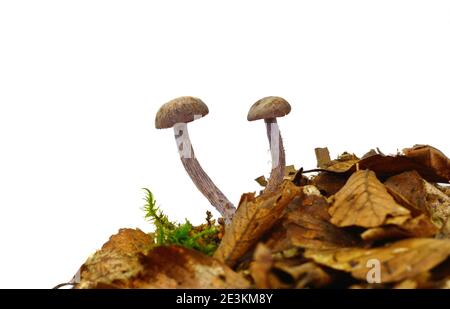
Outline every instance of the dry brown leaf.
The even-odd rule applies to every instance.
[[[256,288],[272,289],[283,288],[302,288],[311,287],[318,288],[326,285],[331,282],[331,277],[315,263],[295,260],[291,260],[285,259],[277,261],[272,255],[271,250],[260,242],[255,249],[253,260],[250,265],[250,273],[253,279]]]
[[[263,187],[267,186],[267,182],[268,183],[266,178],[264,178],[266,177],[262,175],[262,176],[257,177],[255,180],[259,185]]]
[[[393,243],[383,247],[370,249],[352,248],[329,249],[325,250],[307,249],[305,253],[305,257],[311,258],[317,263],[322,264],[335,269],[351,273],[353,277],[362,280],[366,280],[367,274],[371,268],[367,266],[367,262],[374,259],[380,261],[381,271],[381,283],[396,282],[411,278],[430,270],[445,260],[450,254],[450,240],[442,240],[426,238],[412,238]]]
[[[405,223],[399,226],[402,229],[406,231],[413,237],[429,237],[433,236],[438,232],[438,228],[434,225],[428,216],[424,214],[417,217],[408,219]]]
[[[331,223],[341,227],[351,226],[372,227],[376,227],[384,224],[389,217],[409,217],[410,212],[406,209],[397,204],[381,182],[376,177],[375,173],[369,170],[361,170],[354,173],[349,179],[345,185],[335,196],[334,202],[332,206],[329,210],[331,217]]]
[[[356,156],[355,158],[350,158],[347,160],[340,161],[338,160],[331,161],[330,165],[324,169],[328,172],[340,173],[344,173],[349,171],[351,168],[355,166],[355,164],[359,162],[359,160]]]
[[[450,197],[450,187],[449,185],[445,185],[435,184],[436,188],[438,189],[449,197]]]
[[[415,147],[409,148],[404,149],[403,151],[406,157],[410,158],[424,166],[428,167],[433,170],[436,174],[444,179],[448,182],[450,181],[450,159],[445,156],[441,151],[431,146],[425,145],[416,145]]]
[[[427,215],[423,214],[414,218],[410,218],[405,221],[397,226],[390,225],[372,228],[367,230],[361,234],[361,238],[367,241],[379,240],[384,239],[389,239],[411,237],[431,237],[437,234],[438,229],[431,221]]]
[[[272,254],[271,250],[261,243],[259,243],[256,247],[253,258],[253,260],[250,265],[250,274],[254,281],[256,288],[267,289],[272,288],[269,276],[270,276],[270,271],[273,265],[273,261]]]
[[[328,148],[324,147],[326,148],[315,148],[315,151],[317,163],[317,167],[320,168],[324,168],[328,167],[331,161],[331,160]]]
[[[282,214],[284,210],[294,197],[299,194],[300,188],[288,181],[285,181],[277,192],[264,194],[260,196],[256,197],[252,194],[244,194],[241,199],[239,206],[234,216],[231,224],[226,228],[224,236],[221,243],[213,256],[220,261],[224,262],[228,265],[233,266],[254,246],[265,232],[272,227]]]
[[[228,288],[249,288],[250,284],[243,276],[235,272],[227,266],[211,257],[205,255],[200,252],[180,246],[162,246],[154,249],[147,254],[141,257],[141,262],[143,266],[143,271],[133,280],[129,283],[131,288],[196,288],[204,289],[209,288],[221,289]]]
[[[396,289],[417,289],[422,288],[420,289],[427,288],[433,288],[431,281],[430,283],[431,276],[429,272],[424,272],[426,273],[422,273],[417,276],[413,278],[409,278],[403,281],[396,284],[393,288]]]
[[[290,165],[285,167],[285,171],[284,180],[288,180],[292,181],[294,178],[297,172],[294,165]],[[264,175],[257,177],[255,180],[259,185],[263,187],[267,186],[268,182],[268,181]]]
[[[329,248],[353,246],[358,244],[357,240],[349,234],[335,226],[329,222],[330,216],[328,212],[328,202],[320,193],[316,187],[309,185],[303,187],[300,195],[293,200],[289,205],[286,213],[283,217],[279,225],[271,231],[271,235],[266,239],[266,243],[274,252],[283,251],[298,247],[303,248]]]
[[[368,241],[373,241],[387,239],[394,239],[410,237],[411,235],[407,232],[399,228],[400,227],[389,225],[391,226],[382,226],[368,229],[365,231],[360,235],[363,240]]]
[[[426,181],[415,171],[409,171],[389,178],[385,183],[385,185],[396,200],[409,209],[412,210],[413,214],[424,213],[431,217],[431,221],[439,228],[442,228],[450,215],[450,198],[436,187]]]
[[[315,186],[319,189],[321,193],[328,197],[337,193],[345,184],[348,178],[344,175],[338,173],[322,172],[315,176],[312,180],[311,184]]]
[[[415,171],[408,171],[391,177],[384,182],[385,185],[388,190],[394,197],[397,201],[407,208],[411,210],[412,214],[415,215],[422,213],[429,213],[426,206],[425,194],[424,181],[422,177]]]
[[[286,276],[287,275],[291,278],[287,279],[292,282],[290,287],[299,289],[306,288],[318,288],[323,287],[329,284],[332,280],[330,276],[320,267],[314,263],[310,262],[304,263],[297,265],[290,265],[289,263],[281,262],[275,262],[273,269],[279,272],[281,271]]]
[[[331,161],[329,166],[323,170],[330,172],[339,173],[343,173],[349,176],[358,169],[368,169],[374,171],[381,180],[401,173],[407,171],[415,170],[426,180],[430,182],[439,182],[446,183],[450,182],[450,170],[448,165],[449,159],[444,156],[441,152],[431,147],[420,151],[416,150],[412,151],[404,150],[408,155],[387,156],[380,154],[375,154],[360,160],[354,155],[345,154],[336,160]],[[428,152],[433,154],[426,155]],[[434,149],[432,152],[430,148]],[[433,160],[428,158],[435,158]],[[444,164],[445,160],[448,162]]]
[[[111,236],[108,242],[104,244],[102,248],[89,258],[80,269],[80,281],[76,288],[116,287],[122,287],[131,278],[135,276],[144,269],[139,261],[140,255],[148,252],[153,247],[154,243],[152,237],[138,229],[120,229],[118,234]]]

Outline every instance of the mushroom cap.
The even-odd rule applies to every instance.
[[[187,123],[196,120],[195,116],[199,115],[202,117],[208,114],[209,112],[207,105],[203,101],[198,98],[187,96],[183,96],[172,100],[162,105],[158,111],[156,115],[155,122],[155,127],[158,129],[171,128],[177,123]]]
[[[269,96],[261,99],[252,105],[249,111],[247,118],[248,121],[251,121],[263,119],[269,119],[273,118],[282,117],[290,113],[291,107],[289,103],[284,99],[280,97],[273,96]]]

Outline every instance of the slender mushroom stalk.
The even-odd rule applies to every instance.
[[[269,141],[272,160],[272,168],[270,176],[264,192],[275,192],[283,180],[285,173],[285,153],[282,139],[276,117],[282,117],[290,113],[291,107],[287,101],[280,97],[270,96],[272,97],[266,97],[256,102],[250,109],[247,117],[248,121],[264,119],[266,127],[267,136]]]
[[[218,211],[224,219],[226,224],[230,223],[236,209],[233,205],[213,182],[203,169],[195,156],[193,148],[191,144],[187,127],[187,123],[202,117],[209,113],[208,107],[200,99],[192,97],[180,97],[165,104],[160,108],[156,116],[155,125],[157,129],[173,127],[175,138],[180,156],[181,161],[188,174],[198,189]]]

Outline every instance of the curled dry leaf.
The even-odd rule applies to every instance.
[[[297,265],[290,265],[289,263],[281,262],[275,262],[273,269],[284,274],[284,277],[288,277],[288,281],[292,282],[291,286],[288,287],[301,289],[302,288],[318,288],[323,287],[330,283],[332,280],[330,275],[326,273],[323,269],[316,264],[311,262],[304,263]]]
[[[253,258],[253,260],[250,264],[250,274],[253,279],[256,288],[267,289],[280,287],[281,284],[274,274],[271,272],[274,262],[272,257],[272,253],[270,249],[261,243],[259,243],[256,247]]]
[[[267,240],[267,244],[275,251],[287,250],[291,248],[326,248],[345,247],[357,245],[358,241],[348,233],[329,222],[330,218],[328,211],[328,202],[320,193],[316,187],[309,185],[303,187],[300,195],[293,200],[288,207],[288,209],[276,231]]]
[[[141,257],[141,262],[143,266],[143,271],[135,279],[130,282],[130,287],[135,288],[204,288],[213,288],[217,289],[232,288],[249,288],[249,282],[242,276],[234,271],[224,264],[216,260],[197,251],[183,247],[177,246],[161,246],[154,249],[147,254]]]
[[[311,287],[318,288],[326,285],[331,282],[331,277],[320,267],[314,263],[302,261],[277,260],[273,258],[271,250],[260,242],[255,249],[253,260],[250,265],[250,273],[254,281],[256,288],[274,289],[277,288],[302,288]]]
[[[422,177],[415,171],[407,171],[400,174],[391,177],[387,179],[384,183],[389,192],[400,203],[411,211],[414,216],[421,213],[429,213],[426,205],[425,194],[424,181]]]
[[[338,173],[322,172],[313,178],[311,184],[315,186],[327,197],[336,194],[345,184],[348,178],[344,175]]]
[[[141,254],[146,254],[153,246],[153,240],[151,236],[138,229],[120,229],[118,234],[111,236],[108,242],[103,245],[101,249],[88,259],[83,265],[80,270],[80,281],[75,288],[90,288],[113,287],[125,287],[129,279],[135,276],[143,270],[143,268],[139,260]]]
[[[404,150],[405,155],[390,156],[386,156],[382,154],[372,154],[360,160],[355,156],[346,153],[336,160],[331,161],[328,166],[323,169],[329,172],[339,173],[343,173],[350,175],[358,169],[368,169],[374,171],[381,180],[401,173],[407,171],[415,170],[426,180],[430,182],[439,182],[446,183],[450,182],[450,161],[442,152],[430,146],[421,146]]]
[[[342,173],[344,173],[352,169],[355,165],[355,164],[359,162],[360,160],[356,155],[347,153],[345,152],[338,157],[338,159],[330,161],[324,169],[329,172]]]
[[[387,239],[401,238],[410,237],[431,237],[437,234],[438,228],[433,224],[428,216],[424,214],[422,214],[414,218],[408,218],[405,222],[401,223],[397,226],[391,225],[383,226],[372,228],[367,230],[361,234],[361,238],[368,241]]]
[[[267,182],[268,183],[266,178],[264,178],[266,177],[262,175],[262,176],[257,177],[255,180],[259,185],[263,187],[267,186]]]
[[[328,148],[324,147],[326,148],[315,148],[315,151],[317,163],[317,167],[320,168],[327,168],[330,164],[331,160]]]
[[[272,193],[268,193],[255,197],[254,193],[244,194],[241,198],[239,205],[232,222],[226,229],[221,243],[215,253],[214,257],[230,266],[234,266],[258,241],[265,232],[272,227],[282,214],[284,210],[294,197],[299,194],[300,188],[288,181],[285,181],[277,192]]]
[[[334,202],[329,211],[332,223],[340,227],[352,226],[371,227],[376,227],[385,224],[390,217],[402,217],[398,218],[404,221],[411,215],[408,210],[397,204],[381,182],[376,177],[375,173],[369,170],[361,170],[356,172],[350,177],[345,185],[335,196]]]
[[[373,241],[387,239],[396,239],[409,237],[410,235],[408,232],[403,230],[396,226],[388,225],[390,226],[384,226],[376,227],[368,229],[365,231],[360,235],[363,240],[368,241]]]
[[[416,145],[415,147],[403,149],[405,156],[431,169],[435,172],[437,176],[441,177],[446,182],[450,182],[450,159],[445,156],[441,151],[431,146],[425,145]]]
[[[354,278],[362,280],[366,280],[368,272],[372,268],[367,266],[369,261],[376,260],[380,262],[381,278],[382,283],[396,282],[411,278],[430,270],[445,260],[450,254],[450,240],[442,240],[426,238],[412,238],[393,243],[383,247],[370,249],[356,248],[343,248],[322,250],[310,249],[306,249],[305,256],[312,259],[317,263],[339,270],[351,273]]]
[[[297,172],[294,165],[290,165],[285,167],[285,171],[284,180],[288,180],[292,181],[294,178]],[[255,180],[260,186],[265,187],[267,186],[268,182],[268,181],[264,175],[257,177]]]
[[[385,183],[385,185],[396,200],[406,207],[411,210],[413,214],[424,213],[431,217],[431,221],[439,228],[442,228],[450,215],[450,198],[436,187],[426,181],[415,171],[409,171],[389,178]]]
[[[249,283],[241,276],[222,263],[197,251],[182,247],[174,246],[164,246],[153,248],[153,241],[150,236],[137,229],[121,229],[117,235],[113,235],[105,245],[90,258],[86,262],[81,269],[81,281],[75,287],[80,289],[91,288],[244,288],[249,287]]]

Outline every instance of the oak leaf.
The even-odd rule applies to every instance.
[[[242,196],[237,210],[230,225],[226,228],[224,236],[219,246],[214,255],[214,257],[230,266],[234,266],[258,241],[263,234],[274,225],[274,224],[281,216],[284,210],[294,197],[299,194],[300,188],[296,186],[289,181],[285,181],[277,192],[271,193],[266,193],[256,197],[254,193],[249,193]]]
[[[411,278],[428,271],[447,259],[450,254],[450,240],[442,240],[427,238],[411,238],[392,243],[383,247],[369,249],[357,248],[342,248],[322,250],[312,249],[307,249],[304,256],[310,258],[317,263],[339,270],[351,273],[354,278],[362,280],[366,280],[367,274],[371,268],[367,266],[369,261],[376,260],[380,262],[381,274],[381,283],[396,282]]]
[[[381,182],[377,179],[375,173],[369,170],[361,170],[356,172],[350,177],[345,185],[334,197],[334,202],[329,211],[332,223],[340,227],[352,226],[371,227],[376,227],[385,224],[389,217],[401,217],[407,219],[410,215],[410,211],[397,204]]]

